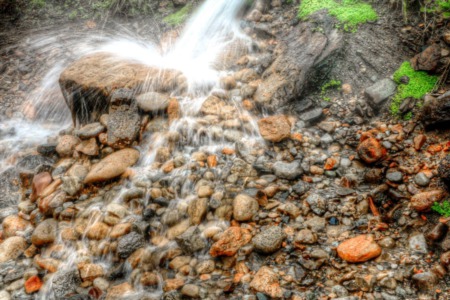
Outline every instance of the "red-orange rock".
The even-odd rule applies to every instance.
[[[32,195],[30,196],[30,200],[32,201],[36,200],[36,198],[40,196],[47,186],[49,186],[52,181],[52,178],[49,172],[43,172],[34,176],[32,183]]]
[[[101,240],[105,238],[109,231],[110,227],[106,224],[102,222],[97,222],[88,229],[87,233],[87,237],[90,239],[97,240]]]
[[[427,139],[425,135],[421,134],[414,137],[414,146],[415,150],[419,151],[425,143]]]
[[[260,268],[250,284],[250,287],[254,289],[259,292],[264,293],[268,295],[273,298],[282,298],[283,294],[283,291],[279,283],[278,276],[273,270],[265,266]]]
[[[376,257],[380,255],[382,250],[380,246],[376,243],[372,235],[361,235],[345,241],[338,246],[337,251],[340,258],[348,262],[355,263],[364,262]]]
[[[335,168],[337,161],[335,158],[328,158],[325,163],[324,168],[326,170],[333,170]]]
[[[231,227],[225,231],[217,242],[213,244],[210,250],[210,255],[214,257],[223,256],[232,256],[237,253],[237,252],[241,247],[250,242],[252,236],[248,230],[237,227]]]
[[[34,263],[41,268],[48,271],[48,272],[53,273],[57,271],[59,267],[60,263],[61,262],[51,258],[43,258],[39,255],[36,255],[34,258]]]
[[[178,100],[174,98],[170,98],[168,106],[167,111],[169,123],[171,123],[175,120],[179,119],[181,114],[180,113],[180,106]]]
[[[420,212],[423,212],[429,210],[434,203],[434,202],[438,202],[443,199],[446,194],[443,190],[434,190],[430,191],[419,193],[415,195],[411,198],[411,206],[416,210]]]
[[[386,149],[374,138],[367,138],[359,144],[357,151],[360,158],[361,159],[365,162],[369,164],[375,163],[376,162],[382,159],[386,154]]]
[[[207,157],[207,163],[210,168],[213,168],[217,166],[217,156],[215,155],[211,155]]]
[[[265,118],[258,120],[258,124],[261,136],[266,140],[273,142],[279,142],[290,137],[291,133],[291,125],[287,117],[283,115],[276,115]]]
[[[39,291],[43,284],[41,280],[37,275],[31,277],[24,283],[26,293],[29,294]]]

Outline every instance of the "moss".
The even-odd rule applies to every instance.
[[[347,31],[355,31],[358,25],[363,24],[369,21],[374,21],[378,18],[377,14],[373,9],[371,5],[358,0],[342,0],[340,3],[336,0],[303,0],[299,6],[298,17],[303,20],[313,13],[320,10],[327,9],[329,14],[335,17],[339,22],[341,27],[342,27]]]
[[[164,18],[163,21],[173,26],[179,25],[184,22],[187,18],[191,10],[191,5],[188,4],[176,12]]]
[[[327,91],[331,89],[335,89],[340,90],[341,88],[341,81],[332,79],[326,83],[321,87],[321,95],[323,100],[325,101],[329,101],[332,99],[326,96]]]
[[[409,98],[420,99],[426,94],[432,91],[434,87],[437,82],[438,78],[437,76],[433,76],[423,71],[415,71],[409,62],[404,62],[397,71],[393,75],[395,81],[399,86],[396,94],[393,98],[390,108],[392,114],[398,116],[400,113],[399,109],[404,99]],[[406,84],[401,84],[401,78],[405,76],[409,78],[409,82]]]
[[[435,202],[431,208],[434,211],[445,217],[450,217],[450,202],[447,200],[445,200],[445,201],[441,203]]]

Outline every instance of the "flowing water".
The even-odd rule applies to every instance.
[[[148,130],[145,134],[139,148],[141,155],[140,161],[134,168],[136,175],[132,182],[125,183],[115,198],[109,201],[94,201],[77,214],[88,218],[87,227],[80,241],[74,244],[65,243],[60,237],[58,242],[62,247],[58,252],[63,262],[54,276],[75,268],[79,262],[92,261],[103,266],[105,274],[114,266],[112,254],[92,256],[91,250],[92,242],[85,236],[90,228],[103,221],[111,204],[116,204],[128,207],[128,212],[121,222],[139,222],[142,218],[141,214],[135,214],[133,207],[146,206],[150,203],[150,192],[142,197],[145,203],[138,203],[127,195],[143,187],[149,188],[152,179],[165,177],[174,192],[175,198],[170,200],[169,209],[174,211],[186,209],[190,201],[195,200],[197,182],[192,177],[192,170],[187,163],[166,175],[161,170],[161,162],[157,160],[161,149],[169,149],[174,160],[189,161],[193,152],[203,151],[209,154],[217,153],[225,148],[234,148],[237,142],[245,150],[264,147],[254,119],[246,110],[242,109],[242,98],[238,96],[231,96],[228,102],[229,107],[238,117],[239,122],[226,128],[208,124],[200,113],[201,105],[209,95],[221,92],[220,78],[232,74],[223,55],[241,51],[250,51],[251,41],[240,29],[238,15],[244,4],[245,0],[207,0],[197,11],[188,23],[179,38],[174,41],[169,41],[165,47],[122,33],[117,36],[107,35],[71,35],[72,39],[65,40],[66,50],[62,49],[55,50],[54,59],[48,61],[40,86],[32,92],[24,109],[25,115],[30,115],[35,121],[20,121],[15,132],[10,132],[12,127],[6,123],[0,132],[13,137],[4,139],[5,145],[14,144],[21,149],[26,149],[35,144],[39,144],[48,137],[55,137],[58,131],[70,126],[70,114],[63,100],[58,84],[59,75],[69,62],[88,54],[96,52],[109,52],[118,56],[161,68],[178,69],[186,76],[188,83],[188,91],[185,96],[175,95],[180,103],[181,117],[171,123],[165,132]],[[150,252],[167,251],[176,245],[168,234],[167,227],[158,222],[150,221],[151,229],[158,242],[146,246]],[[48,55],[54,51],[54,45],[59,42],[66,31],[41,36],[30,43],[43,55]],[[47,280],[38,297],[42,299],[57,299],[52,287],[52,280]],[[162,294],[161,279],[159,287],[150,291],[142,289],[137,291],[139,296],[158,297]],[[201,228],[227,228],[229,224],[210,218]],[[1,168],[13,162],[10,153],[19,149],[5,149]],[[214,182],[223,185],[219,180],[222,170],[216,170]],[[195,255],[208,256],[206,248]],[[49,249],[47,254],[43,251],[42,256],[54,254]],[[175,144],[171,139],[175,134],[178,138]],[[28,143],[15,143],[25,139]],[[128,276],[133,272],[129,269]],[[146,184],[142,184],[141,177]]]

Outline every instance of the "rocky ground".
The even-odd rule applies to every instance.
[[[37,297],[60,299],[321,299],[355,300],[360,299],[449,299],[450,237],[449,220],[430,210],[432,204],[448,198],[449,168],[449,96],[444,84],[436,94],[427,95],[423,108],[413,108],[416,117],[406,122],[389,114],[388,107],[397,85],[389,78],[404,59],[416,58],[422,69],[436,70],[445,66],[449,54],[444,30],[438,28],[423,52],[416,47],[415,26],[393,26],[391,22],[400,18],[394,12],[373,24],[362,25],[356,33],[346,33],[335,29],[332,18],[320,12],[308,22],[299,22],[296,17],[296,6],[280,6],[277,0],[269,7],[260,6],[249,12],[243,31],[253,38],[254,52],[229,52],[222,59],[229,72],[222,80],[222,89],[214,91],[203,103],[192,131],[169,127],[183,119],[186,79],[177,71],[167,70],[152,84],[153,92],[142,94],[138,91],[144,77],[161,71],[125,62],[113,62],[123,70],[105,80],[100,72],[109,72],[111,67],[103,54],[81,59],[62,73],[60,85],[67,96],[86,89],[103,102],[92,105],[79,97],[68,98],[74,115],[81,123],[77,129],[70,128],[17,159],[18,163],[0,177],[1,200],[0,299],[33,299]],[[20,114],[26,92],[23,85],[33,81],[33,68],[27,71],[21,67],[22,57],[28,55],[15,46],[3,48],[2,55],[7,63],[0,66],[5,95],[1,110],[5,118]],[[318,85],[340,73],[340,89],[329,92],[330,101],[325,101]],[[264,141],[252,145],[242,142],[246,132],[252,132],[255,123]],[[147,145],[156,155],[150,168],[132,168],[148,152]],[[212,150],[194,149],[206,138],[221,146]],[[95,81],[87,75],[94,65],[101,70]],[[164,144],[153,143],[155,135],[164,139]],[[178,97],[166,96],[168,90],[175,92]],[[91,105],[86,115],[83,104]],[[104,86],[124,88],[115,91]]]

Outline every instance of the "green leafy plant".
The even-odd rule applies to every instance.
[[[438,80],[437,76],[430,75],[423,71],[415,71],[409,62],[404,62],[397,71],[393,74],[394,81],[399,85],[396,93],[391,103],[390,108],[391,114],[396,116],[400,116],[400,107],[405,98],[412,98],[420,100],[424,95],[432,91],[436,84]],[[409,79],[408,83],[402,83],[402,78],[406,76]],[[409,114],[409,118],[413,117]]]
[[[431,208],[434,211],[445,217],[450,217],[450,202],[447,200],[446,200],[441,203],[435,202]]]
[[[163,21],[173,26],[179,25],[184,22],[187,18],[191,10],[191,5],[188,4],[176,12],[164,18]]]
[[[323,100],[325,101],[329,101],[332,99],[326,96],[327,91],[331,89],[335,89],[340,90],[341,88],[341,81],[332,79],[324,84],[321,88],[321,95]]]
[[[335,0],[303,0],[299,7],[298,16],[300,19],[304,19],[315,12],[324,9],[328,10],[329,14],[337,19],[340,23],[339,27],[341,27],[346,31],[355,31],[360,24],[363,24],[369,21],[375,21],[378,17],[371,5],[358,0],[343,0],[339,2]]]

